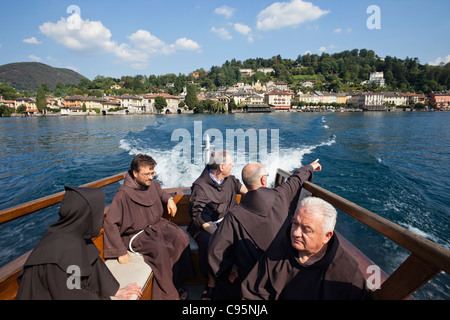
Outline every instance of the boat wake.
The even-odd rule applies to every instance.
[[[139,139],[132,139],[122,139],[120,142],[120,148],[132,155],[143,153],[152,156],[158,164],[156,168],[157,175],[155,179],[160,182],[162,186],[167,188],[191,186],[192,182],[200,175],[204,167],[192,161],[186,161],[186,159],[179,157],[174,157],[172,150],[164,150],[148,147],[149,143]],[[278,152],[266,152],[258,155],[257,160],[265,166],[269,176],[269,185],[273,187],[276,170],[279,168],[292,172],[298,168],[309,163],[303,163],[306,155],[312,154],[319,148],[332,145],[336,143],[336,136],[332,136],[327,140],[318,144],[312,145],[307,145],[291,148],[279,148]],[[244,166],[249,162],[255,161],[254,157],[250,157],[247,149],[245,157],[239,156],[235,150],[234,153],[235,165],[231,173],[241,180],[241,172]],[[240,161],[235,160],[240,159]]]

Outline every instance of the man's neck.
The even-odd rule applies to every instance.
[[[210,172],[214,179],[218,182],[222,181],[225,177],[223,176],[219,170],[211,170]]]
[[[325,244],[319,251],[313,254],[303,254],[300,250],[299,253],[299,261],[301,265],[305,266],[309,266],[315,263],[320,260],[325,256],[327,249],[327,244]]]

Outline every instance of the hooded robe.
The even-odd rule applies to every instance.
[[[197,243],[199,248],[199,263],[200,269],[204,276],[207,276],[209,268],[208,263],[208,245],[211,234],[203,229],[202,224],[209,222],[216,222],[218,226],[221,221],[231,208],[235,207],[238,204],[236,196],[240,191],[242,185],[239,180],[232,175],[227,177],[219,184],[212,179],[209,172],[209,166],[206,166],[202,173],[194,182],[191,188],[190,207],[190,213],[192,220],[187,230],[193,236]]]
[[[300,263],[298,251],[292,247],[290,240],[290,228],[283,239],[274,243],[261,258],[242,283],[243,300],[362,300],[371,298],[365,279],[359,268],[358,264],[352,256],[340,246],[338,237],[335,233],[327,244],[327,249],[323,258],[309,266],[305,266]]]
[[[163,204],[168,202],[170,195],[162,189],[157,181],[153,181],[149,187],[145,188],[135,183],[129,170],[125,177],[124,183],[119,189],[114,197],[104,223],[104,258],[117,258],[126,254],[128,250],[142,254],[146,263],[151,266],[154,276],[152,291],[152,300],[174,300],[179,298],[178,289],[181,285],[182,281],[188,278],[193,278],[194,274],[193,267],[190,255],[189,238],[177,225],[163,218]],[[131,249],[129,243],[133,239]]]
[[[218,229],[211,238],[209,245],[209,263],[214,274],[218,277],[216,292],[216,299],[241,299],[241,283],[261,256],[267,249],[278,234],[283,234],[290,223],[292,215],[296,208],[302,186],[304,181],[311,181],[313,176],[313,167],[309,165],[299,169],[282,184],[274,189],[263,187],[248,192],[243,196],[239,205],[231,210],[225,217]],[[237,269],[238,277],[232,284],[228,279],[229,274],[232,267]]]
[[[43,237],[27,259],[18,277],[19,288],[16,299],[21,300],[89,300],[108,299],[116,294],[119,288],[119,284],[99,256],[99,251],[91,239],[99,234],[103,220],[105,197],[102,189],[92,188],[76,188],[65,186],[66,192],[61,202],[58,221],[49,227]]]

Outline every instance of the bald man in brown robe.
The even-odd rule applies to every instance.
[[[259,163],[252,163],[245,166],[242,172],[243,181],[249,191],[243,196],[239,205],[231,210],[225,217],[218,229],[212,236],[209,245],[209,251],[208,260],[212,270],[217,278],[216,299],[241,299],[241,283],[261,256],[267,249],[277,235],[285,230],[296,207],[304,180],[312,181],[313,171],[321,171],[321,166],[317,160],[312,163],[299,169],[282,184],[275,188],[267,188],[267,174],[263,165]]]
[[[168,193],[162,190],[159,183],[153,180],[155,173],[154,168],[157,164],[151,157],[141,154],[136,156],[131,165],[131,169],[126,175],[123,186],[117,191],[104,222],[104,258],[118,258],[119,263],[127,264],[131,259],[127,251],[136,252],[142,254],[146,263],[150,265],[155,276],[152,289],[152,300],[178,300],[182,281],[193,276],[193,267],[190,255],[189,241],[188,237],[177,225],[162,218],[163,212],[163,204],[167,204],[169,214],[176,215],[176,205]]]
[[[319,198],[309,197],[303,200],[293,218],[291,225],[283,237],[271,245],[248,275],[242,284],[243,299],[254,300],[358,300],[371,298],[365,279],[355,259],[340,245],[338,236],[334,233],[337,212],[330,204]]]

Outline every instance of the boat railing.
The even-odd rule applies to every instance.
[[[397,300],[406,299],[436,276],[443,271],[450,275],[450,250],[443,247],[408,230],[364,208],[310,182],[305,182],[303,188],[310,192],[312,195],[323,199],[342,211],[393,241],[410,252],[409,257],[383,282],[378,290],[374,291],[374,298],[385,300]],[[289,177],[291,173],[278,168],[275,179],[275,186],[279,185]]]
[[[45,197],[22,204],[11,208],[0,211],[0,225],[4,223],[8,222],[27,215],[54,205],[60,203],[63,197],[65,192],[63,191],[58,193]],[[125,173],[115,175],[80,186],[82,187],[99,188],[104,187],[113,183],[123,180],[125,176]]]

